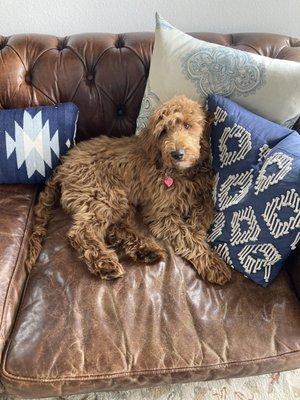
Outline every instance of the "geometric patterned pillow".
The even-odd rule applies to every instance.
[[[225,261],[232,267],[262,286],[267,286],[276,276],[282,267],[286,258],[300,240],[300,136],[297,132],[276,124],[250,112],[227,98],[217,95],[210,95],[208,99],[208,110],[215,114],[211,137],[212,145],[213,165],[216,175],[214,194],[216,213],[213,225],[210,230],[208,240]]]
[[[76,105],[72,103],[62,103],[52,106],[46,106],[21,109],[0,110],[0,184],[13,184],[18,183],[41,184],[50,177],[54,169],[59,163],[60,157],[66,153],[75,142],[76,128],[78,116],[78,109]]]

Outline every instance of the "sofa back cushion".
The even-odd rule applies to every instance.
[[[113,136],[130,135],[134,134],[138,115],[148,76],[154,37],[153,33],[140,33],[118,34],[89,33],[61,38],[49,35],[13,35],[9,37],[0,36],[0,109],[49,105],[71,101],[79,107],[78,140],[105,134]],[[300,62],[300,40],[285,36],[259,33],[224,35],[209,33],[195,33],[191,35],[202,40],[275,58]]]

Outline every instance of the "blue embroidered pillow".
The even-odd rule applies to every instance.
[[[217,211],[214,222],[210,230],[208,238],[211,244],[229,265],[262,286],[266,286],[276,277],[289,253],[293,250],[300,239],[300,136],[297,132],[271,122],[248,111],[227,98],[217,95],[211,95],[208,99],[208,109],[215,114],[212,132],[212,143],[213,165],[216,172],[216,179],[214,193],[215,206]]]
[[[21,109],[0,110],[0,184],[11,184],[20,183],[41,184],[50,176],[53,170],[59,163],[60,156],[64,155],[74,143],[78,116],[78,109],[76,105],[72,103],[63,103],[53,106],[46,106]]]

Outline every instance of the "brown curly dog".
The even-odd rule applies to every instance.
[[[115,250],[120,247],[132,259],[151,263],[165,258],[165,252],[160,240],[166,240],[173,248],[176,254],[188,260],[194,267],[202,278],[212,283],[223,284],[230,280],[231,270],[209,246],[206,241],[206,235],[213,218],[212,187],[213,176],[210,159],[209,131],[205,113],[199,104],[182,96],[178,96],[165,103],[156,110],[150,119],[149,126],[138,136],[118,138],[100,137],[77,144],[63,159],[52,178],[48,181],[35,209],[35,224],[30,243],[27,266],[33,266],[40,251],[42,240],[46,233],[46,226],[60,188],[62,207],[73,217],[73,223],[68,233],[70,243],[84,260],[90,271],[104,279],[119,278],[125,273]],[[143,234],[137,229],[136,213],[137,208],[151,234]]]

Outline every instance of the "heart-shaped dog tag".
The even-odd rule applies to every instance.
[[[166,176],[164,179],[164,183],[167,188],[168,186],[168,188],[172,186],[174,182],[173,178],[169,176]]]

